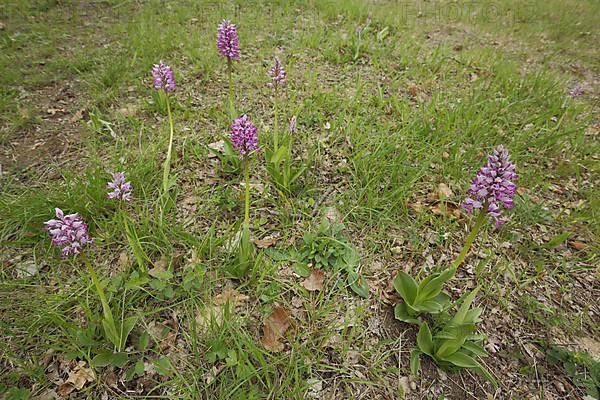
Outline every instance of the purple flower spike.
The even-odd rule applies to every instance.
[[[577,83],[569,90],[569,95],[572,97],[578,97],[582,96],[585,92],[585,89],[581,84]]]
[[[84,245],[92,243],[92,240],[88,233],[88,226],[77,213],[73,214],[65,215],[61,209],[55,208],[56,218],[45,222],[45,228],[49,233],[49,235],[52,240],[52,245],[62,247],[62,255],[65,257],[80,254]]]
[[[508,152],[504,146],[500,145],[494,149],[493,153],[489,155],[487,164],[478,171],[468,192],[470,196],[463,202],[462,206],[467,212],[471,213],[476,209],[480,209],[487,205],[487,213],[496,221],[496,227],[500,226],[506,222],[506,219],[501,218],[502,208],[509,210],[514,206],[513,199],[516,189],[515,182],[517,178],[515,165],[511,161]]]
[[[268,86],[277,89],[284,86],[286,82],[286,73],[282,66],[282,65],[278,57],[275,57],[273,67],[269,70],[268,75],[272,78],[272,82],[268,83]]]
[[[258,139],[257,128],[251,123],[250,119],[247,115],[243,115],[235,119],[230,127],[230,132],[232,144],[235,149],[239,151],[241,156],[245,156],[251,152],[260,150],[258,143]]]
[[[240,59],[239,41],[236,26],[227,20],[223,20],[218,26],[217,43],[217,47],[221,56],[231,59]]]
[[[153,83],[156,90],[164,90],[168,93],[175,91],[176,85],[173,71],[170,67],[164,64],[162,60],[157,64],[153,65],[152,72],[154,82]]]
[[[121,200],[126,202],[130,202],[132,198],[132,186],[130,182],[126,182],[126,179],[124,173],[121,172],[117,173],[112,173],[113,180],[107,184],[107,188],[113,190],[108,193],[108,199],[116,199]]]

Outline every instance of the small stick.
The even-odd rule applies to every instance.
[[[324,202],[331,193],[335,190],[335,186],[330,186],[325,192],[315,203],[313,207],[313,211],[311,215],[313,218],[317,213],[318,207]]]

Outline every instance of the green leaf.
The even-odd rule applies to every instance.
[[[119,346],[119,350],[122,350],[125,346],[128,337],[131,331],[134,327],[137,322],[137,317],[131,317],[127,318],[123,321],[121,329],[119,333],[120,342],[118,348]]]
[[[418,333],[417,338],[417,343],[420,350],[427,355],[432,356],[434,349],[433,341],[431,332],[426,321],[421,326]]]
[[[287,149],[285,146],[281,146],[278,150],[271,158],[269,161],[270,162],[277,165],[284,159],[287,154]]]
[[[418,375],[418,374],[420,367],[420,357],[422,353],[422,352],[417,349],[413,349],[411,352],[410,361],[410,365],[411,373],[414,375]]]
[[[154,364],[157,373],[163,376],[169,376],[172,371],[172,366],[170,361],[169,358],[165,357],[161,357],[160,359],[154,360],[153,364]]]
[[[149,273],[151,276],[161,281],[166,282],[172,279],[173,278],[173,274],[174,273],[169,270],[151,270]]]
[[[225,360],[228,367],[232,367],[238,364],[238,359],[237,354],[235,350],[229,350],[227,354],[228,354]]]
[[[433,314],[441,312],[443,310],[444,306],[443,304],[438,303],[434,300],[428,300],[421,302],[417,302],[411,305],[416,311],[422,312],[433,313]]]
[[[134,369],[136,375],[138,376],[142,376],[145,370],[145,366],[143,360],[144,359],[139,359],[136,363]]]
[[[150,336],[147,331],[144,331],[140,336],[139,338],[138,347],[140,351],[144,351],[148,347],[150,339]]]
[[[467,350],[474,354],[476,356],[487,356],[487,353],[483,347],[473,342],[469,341],[465,341],[465,343],[463,343],[462,348]]]
[[[479,318],[482,312],[481,308],[478,307],[468,311],[465,317],[464,322],[464,323],[469,324],[475,324],[479,322]]]
[[[460,352],[456,352],[447,356],[443,357],[443,360],[451,363],[456,366],[464,368],[477,368],[479,365],[475,359],[468,355],[464,353]]]
[[[472,357],[462,352],[456,352],[449,357],[445,358],[445,360],[459,367],[466,368],[471,368],[475,370],[482,375],[496,387],[499,385],[493,375],[484,367]]]
[[[468,311],[476,295],[480,288],[475,288],[464,300],[456,314],[453,318],[451,322],[454,324],[459,325],[463,324]]]
[[[561,244],[567,240],[570,239],[568,238],[572,235],[570,232],[566,232],[556,236],[546,243],[540,246],[543,248],[547,249],[551,249]]]
[[[364,298],[368,298],[370,293],[370,288],[366,280],[359,275],[354,272],[348,272],[348,278],[350,282],[350,287],[355,293]]]
[[[294,272],[302,277],[306,278],[310,276],[311,272],[311,271],[307,264],[302,262],[298,262],[293,264],[293,268]]]
[[[274,261],[294,261],[298,258],[296,254],[286,252],[273,248],[269,248],[264,250],[265,253]]]
[[[104,330],[105,336],[105,338],[111,342],[115,347],[119,348],[120,346],[120,336],[115,326],[114,327],[114,322],[110,321],[103,317],[102,321],[102,325]]]
[[[128,218],[124,218],[123,222],[127,239],[139,267],[141,271],[147,271],[147,263],[150,261],[148,256],[145,252],[142,246],[139,238],[134,226],[129,222]]]
[[[417,293],[417,285],[414,279],[408,274],[403,271],[399,271],[393,283],[394,288],[407,303],[412,304],[414,303]]]
[[[18,388],[12,387],[14,388],[11,388],[7,391],[5,399],[8,400],[26,400],[30,398],[30,393],[29,389],[22,388]]]
[[[467,339],[466,335],[460,335],[458,332],[457,335],[449,339],[443,340],[436,353],[436,357],[441,359],[445,359],[458,351],[463,345]]]
[[[406,303],[400,303],[402,304],[397,304],[394,309],[394,312],[395,318],[401,321],[412,324],[419,324],[419,321],[417,319],[410,315],[406,306]]]
[[[126,283],[125,284],[125,288],[128,289],[132,289],[142,287],[149,281],[148,277],[145,275],[140,275],[138,271],[133,271]]]
[[[450,302],[451,300],[450,296],[443,292],[442,292],[435,296],[432,300],[443,306],[443,310],[447,310],[451,306]]]
[[[353,271],[354,269],[358,264],[360,260],[360,256],[358,250],[352,246],[346,246],[344,252],[343,257],[342,257],[346,265],[345,264],[345,269],[348,271]]]
[[[455,272],[454,268],[450,267],[440,273],[436,275],[430,280],[424,280],[419,286],[417,292],[415,303],[431,299],[436,297],[441,291],[443,284],[454,276]]]
[[[91,364],[92,368],[104,367],[110,365],[115,366],[120,368],[124,366],[128,361],[128,357],[127,353],[120,353],[104,352],[98,354],[92,359]]]

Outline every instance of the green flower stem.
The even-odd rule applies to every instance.
[[[249,234],[249,218],[250,196],[250,190],[249,167],[249,159],[245,156],[243,161],[244,165],[245,183],[245,211],[244,224],[244,228]]]
[[[274,148],[273,153],[276,154],[278,150],[278,93],[277,88],[275,88],[274,103]]]
[[[233,110],[234,108],[233,90],[232,75],[232,71],[233,67],[232,60],[229,56],[227,59],[228,70],[229,92],[229,106],[230,118],[235,118]]]
[[[95,286],[97,293],[100,298],[103,309],[103,314],[104,318],[109,325],[113,328],[114,332],[117,332],[115,321],[103,288],[101,283],[97,275],[88,258],[82,252],[81,256],[85,263],[89,273]]]
[[[488,209],[487,202],[481,210],[474,225],[459,255],[454,262],[451,267],[455,269],[463,262],[469,251],[471,247],[485,220]]]
[[[174,130],[172,115],[170,105],[169,96],[165,92],[170,131],[169,143],[168,148],[166,159],[164,164],[163,177],[163,194],[167,193],[169,189],[169,177],[171,161]]]

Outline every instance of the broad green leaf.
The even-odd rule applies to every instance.
[[[403,271],[399,271],[393,283],[394,288],[407,303],[413,304],[415,300],[417,293],[417,285],[414,279],[408,274]]]
[[[567,240],[573,234],[569,232],[566,232],[556,236],[546,243],[541,246],[543,248],[547,249],[551,249],[561,244]]]
[[[293,264],[293,268],[294,272],[302,277],[306,278],[310,276],[311,275],[311,271],[307,264],[302,262],[298,262]]]
[[[147,271],[147,264],[150,260],[148,256],[144,251],[137,233],[134,226],[129,222],[127,218],[123,218],[123,222],[127,239],[139,267],[141,271]]]
[[[282,161],[287,154],[287,149],[285,146],[281,146],[278,150],[271,158],[269,161],[270,162],[277,165],[278,164]]]
[[[477,361],[470,356],[464,353],[460,352],[456,352],[445,357],[440,358],[451,363],[456,366],[464,368],[476,368],[480,366]]]
[[[421,326],[418,333],[417,338],[417,343],[420,350],[427,355],[431,356],[433,355],[434,347],[431,332],[426,321]]]
[[[142,376],[145,370],[145,366],[143,360],[144,359],[139,359],[136,363],[134,369],[136,375],[138,376]]]
[[[419,302],[431,299],[437,296],[441,291],[443,285],[447,281],[453,277],[455,272],[454,268],[450,267],[435,276],[430,280],[424,280],[419,286],[418,291],[415,302]]]
[[[481,308],[478,307],[468,311],[465,317],[464,322],[464,323],[471,324],[476,324],[479,320],[479,318],[482,312]]]
[[[458,351],[462,347],[466,340],[466,335],[461,335],[459,334],[452,338],[444,340],[439,346],[438,350],[436,352],[436,357],[441,359],[445,359]]]
[[[345,269],[349,271],[354,270],[354,269],[358,264],[360,260],[360,256],[358,250],[352,246],[347,246],[344,251],[343,259],[346,265],[345,264]]]
[[[126,283],[125,284],[125,288],[128,289],[132,289],[142,287],[147,283],[148,283],[149,279],[146,275],[140,275],[138,271],[133,271]]]
[[[451,307],[451,300],[450,296],[443,292],[441,292],[436,296],[431,300],[433,300],[439,304],[442,305],[443,309],[446,310]]]
[[[411,352],[410,361],[410,365],[411,373],[414,375],[418,375],[418,374],[420,367],[420,355],[423,353],[417,349],[413,349]]]
[[[409,315],[408,310],[406,306],[406,303],[400,303],[402,304],[397,304],[394,309],[394,312],[395,318],[401,321],[412,324],[419,324],[419,321],[413,316]]]
[[[449,357],[445,358],[445,360],[459,367],[466,368],[471,368],[482,374],[489,381],[496,387],[498,386],[497,381],[490,372],[477,361],[472,357],[462,352],[456,352]]]
[[[293,261],[297,260],[298,256],[292,252],[286,252],[273,248],[268,248],[263,251],[274,261]]]
[[[135,366],[128,368],[125,372],[124,377],[124,381],[127,382],[134,378],[135,374]]]
[[[121,328],[120,335],[120,344],[119,348],[120,350],[124,348],[128,337],[131,331],[134,327],[137,322],[137,317],[129,317],[124,320]]]
[[[480,373],[482,375],[497,388],[498,387],[498,383],[494,376],[483,366],[477,362],[478,366],[479,365],[476,369],[476,371]]]
[[[94,368],[103,367],[110,365],[112,365],[120,368],[124,366],[128,361],[128,357],[127,353],[120,353],[104,352],[100,353],[93,358],[90,365]]]
[[[368,298],[370,293],[370,288],[366,280],[356,273],[352,272],[353,273],[348,273],[348,278],[350,282],[350,287],[355,293],[364,298]]]
[[[228,367],[232,367],[238,364],[238,359],[237,354],[235,350],[229,350],[227,354],[228,354],[225,360]]]
[[[169,270],[152,270],[148,272],[151,276],[164,282],[166,282],[172,279],[173,278],[173,274],[174,273]]]
[[[475,288],[464,300],[456,314],[453,318],[451,322],[457,325],[463,324],[468,311],[480,288]]]
[[[477,344],[470,341],[466,341],[463,344],[462,348],[467,350],[471,352],[476,356],[487,356],[487,353],[484,348]]]
[[[105,334],[105,338],[111,342],[115,347],[119,348],[120,346],[120,336],[116,329],[116,328],[113,323],[109,322],[110,321],[105,318],[102,319],[102,324],[104,331]]]
[[[427,301],[420,302],[416,302],[416,303],[412,305],[412,307],[420,312],[435,313],[433,314],[438,313],[442,311],[444,307],[444,305],[436,302],[435,300],[425,300]]]
[[[154,360],[153,364],[154,364],[157,373],[161,375],[166,376],[170,375],[172,371],[172,366],[170,361],[169,358],[165,357],[161,357],[160,359]]]

